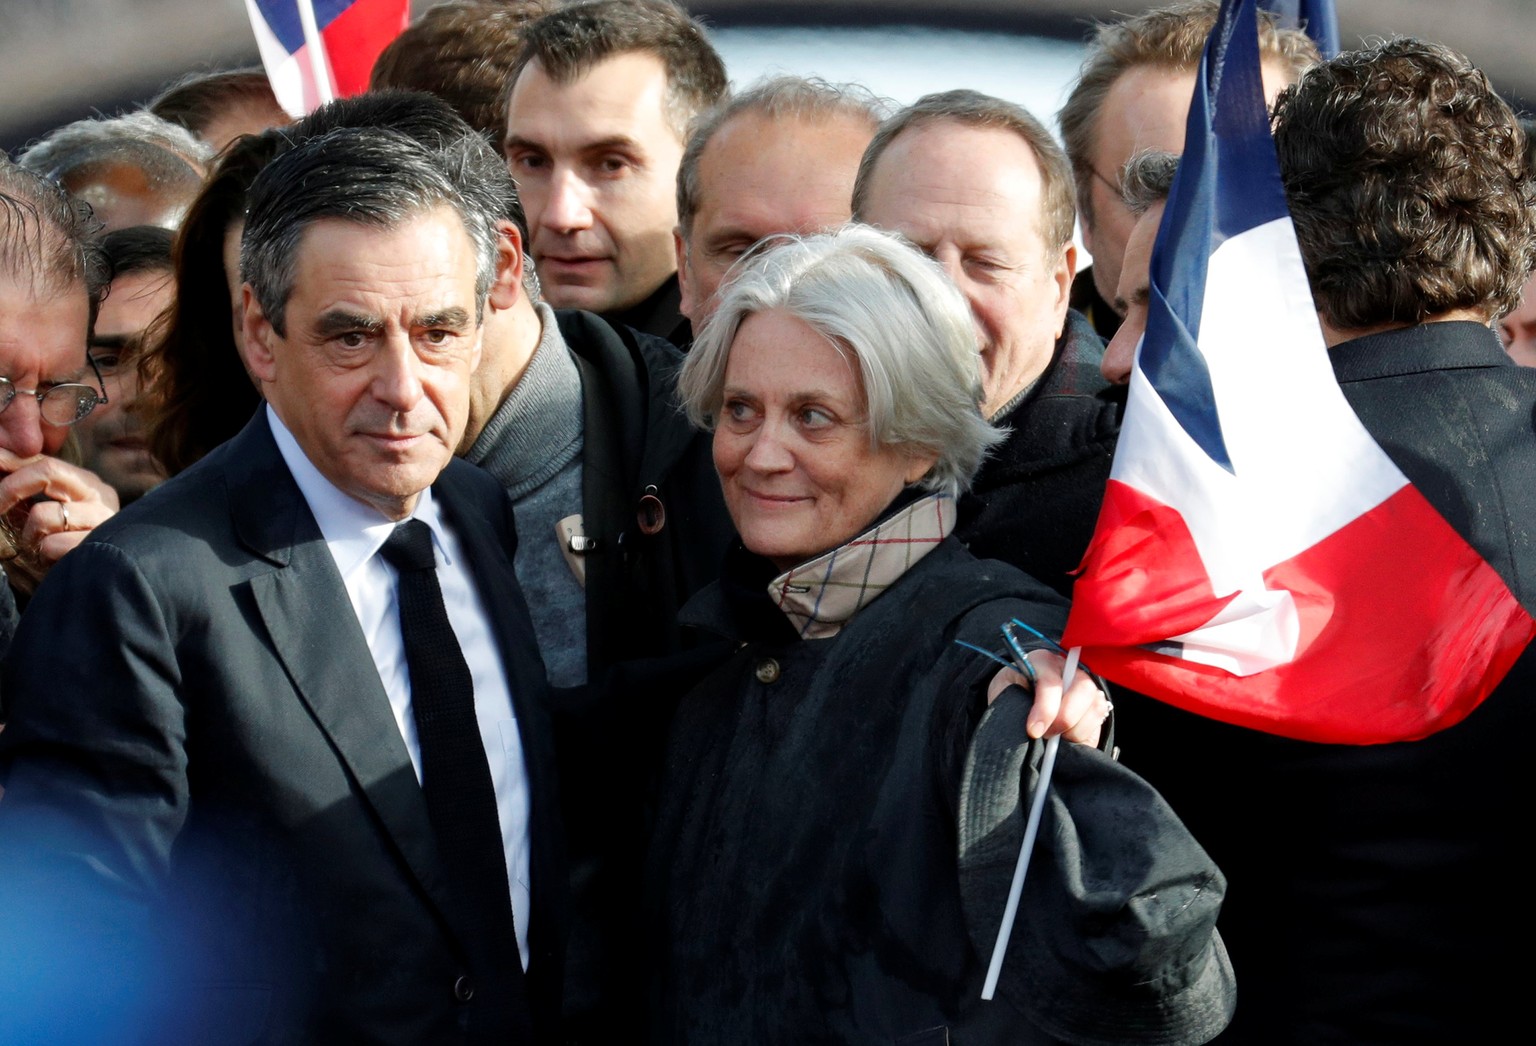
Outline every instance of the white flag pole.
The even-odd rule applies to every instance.
[[[318,106],[333,101],[335,94],[326,48],[316,20],[312,0],[297,0],[297,6],[306,46],[306,50],[314,81]]]
[[[1008,897],[981,996],[984,1001],[993,999],[1000,976],[1004,957],[1012,932],[1022,891],[1038,832],[1060,742],[1060,734],[1047,739],[1035,790]],[[1073,682],[1080,657],[1080,647],[1074,647],[1069,651],[1063,670],[1063,696]]]

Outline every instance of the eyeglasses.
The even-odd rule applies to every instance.
[[[1089,165],[1089,172],[1111,191],[1114,199],[1118,201],[1122,199],[1123,189],[1121,185],[1116,181],[1110,179],[1101,173],[1095,165]]]
[[[0,377],[0,414],[8,409],[17,395],[34,396],[38,402],[41,419],[47,424],[60,427],[73,425],[90,415],[97,405],[108,403],[108,399],[100,370],[94,359],[88,356],[87,359],[96,378],[100,392],[84,383],[63,383],[39,390],[18,389],[8,377]]]

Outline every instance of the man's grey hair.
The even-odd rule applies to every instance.
[[[882,124],[862,158],[853,190],[852,213],[856,220],[864,220],[873,176],[884,151],[905,131],[941,121],[953,121],[964,126],[1004,130],[1016,134],[1031,148],[1039,168],[1042,182],[1038,229],[1047,249],[1053,251],[1071,243],[1075,220],[1071,175],[1065,154],[1048,129],[1022,106],[975,91],[962,89],[926,95]]]
[[[893,104],[860,84],[829,82],[821,78],[786,75],[762,80],[700,116],[694,125],[679,167],[677,190],[677,207],[681,232],[685,240],[690,236],[692,221],[700,205],[699,166],[703,153],[714,136],[732,119],[749,113],[769,119],[822,123],[837,119],[857,120],[866,123],[872,134],[890,113]]]
[[[164,119],[145,109],[111,118],[87,118],[63,125],[27,147],[16,158],[20,165],[50,180],[62,181],[69,171],[82,163],[99,161],[110,157],[115,148],[136,143],[140,146],[157,147],[180,158],[201,177],[213,155],[211,146],[197,138],[187,129]]]
[[[865,393],[871,445],[913,448],[939,457],[921,484],[924,488],[953,494],[968,488],[988,449],[1004,437],[981,416],[982,384],[974,325],[968,306],[940,267],[898,236],[853,223],[835,231],[809,236],[780,235],[763,241],[740,261],[715,313],[701,331],[682,368],[678,391],[690,419],[701,428],[713,429],[721,406],[729,354],[742,322],[754,314],[778,310],[800,320],[856,360]]]
[[[59,186],[9,161],[0,153],[0,276],[29,288],[34,295],[66,291],[77,283],[83,286],[89,298],[92,319],[111,279],[111,271],[99,243],[100,223],[94,219],[88,206],[69,197]]]
[[[1157,205],[1168,200],[1180,160],[1179,155],[1161,150],[1143,150],[1132,155],[1122,168],[1120,180],[1122,199],[1133,215],[1140,217]]]
[[[448,206],[458,215],[476,251],[476,318],[479,323],[496,270],[499,222],[505,212],[483,188],[483,181],[507,174],[504,165],[481,136],[471,132],[432,149],[396,131],[380,128],[341,128],[304,142],[272,161],[257,177],[250,190],[241,250],[241,273],[276,333],[285,337],[285,307],[292,293],[300,241],[311,223],[333,218],[382,229],[394,228],[437,207]]]

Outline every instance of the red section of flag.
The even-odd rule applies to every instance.
[[[1074,586],[1072,611],[1063,640],[1065,646],[1143,645],[1193,630],[1209,621],[1230,599],[1216,597],[1189,530],[1179,512],[1123,482],[1110,479],[1095,530]]]
[[[1109,679],[1197,714],[1283,736],[1315,742],[1365,744],[1417,739],[1460,722],[1487,697],[1536,633],[1536,625],[1492,567],[1410,485],[1298,556],[1266,571],[1266,584],[1292,592],[1303,627],[1294,661],[1246,678],[1137,646],[1189,631],[1214,614],[1224,602],[1214,596],[1189,532],[1176,511],[1112,480],[1104,511],[1131,525],[1129,533],[1107,532],[1103,516],[1076,589],[1065,644],[1083,647],[1082,661]]]
[[[403,31],[409,22],[409,0],[358,0],[321,31],[331,69],[337,97],[348,97],[366,91],[372,68],[382,50]]]

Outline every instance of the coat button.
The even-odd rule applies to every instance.
[[[471,978],[466,975],[461,975],[455,981],[453,989],[455,999],[462,1003],[468,1003],[474,996],[474,986]]]
[[[758,681],[765,684],[771,684],[778,680],[781,674],[780,664],[775,659],[766,658],[759,661],[755,668],[755,674]]]

